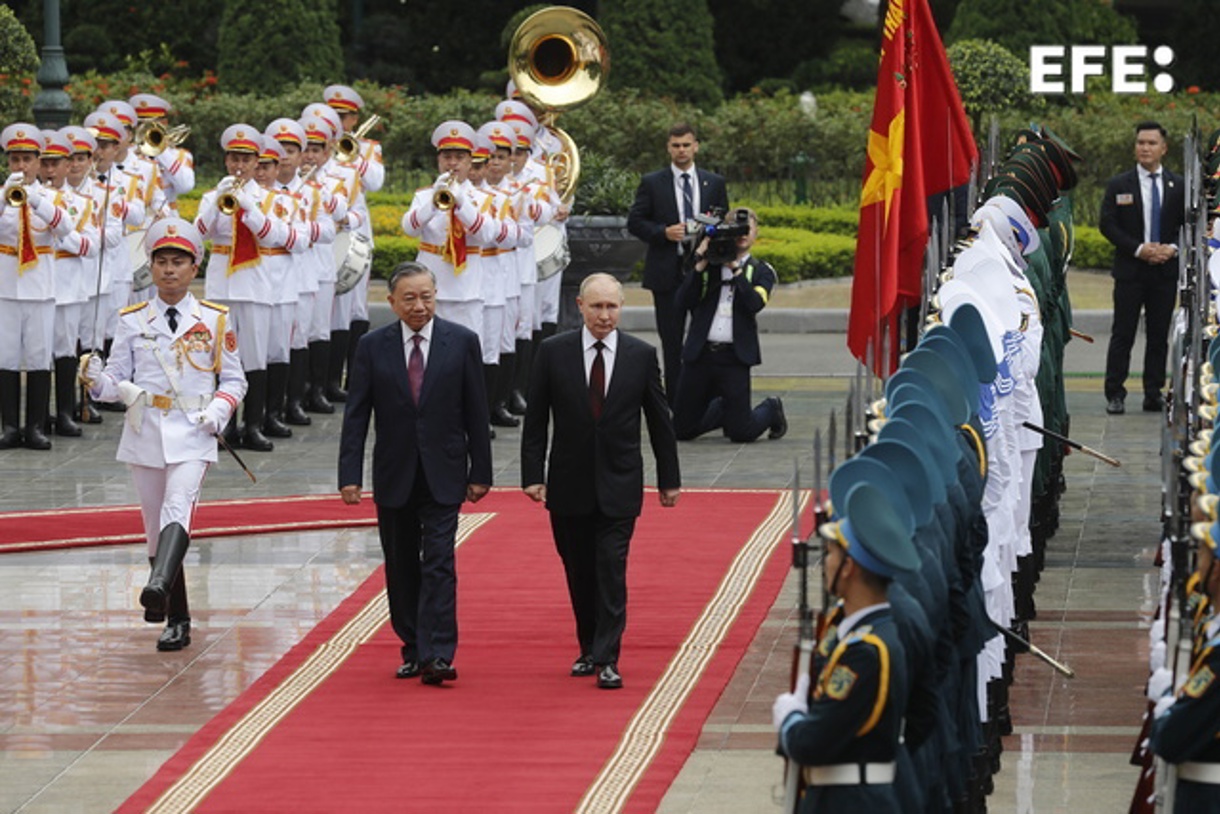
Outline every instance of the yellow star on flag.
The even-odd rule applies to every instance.
[[[905,110],[898,112],[891,121],[888,130],[888,136],[884,136],[870,129],[867,152],[874,167],[865,182],[861,195],[861,208],[884,201],[887,225],[894,192],[902,187]]]

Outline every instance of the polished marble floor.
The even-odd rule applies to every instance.
[[[380,554],[374,531],[363,529],[210,540],[194,545],[186,561],[194,618],[193,644],[181,653],[156,653],[156,629],[143,623],[134,600],[148,570],[142,546],[0,555],[0,812],[99,812],[112,810],[145,781],[190,735],[266,670],[378,565]],[[1081,441],[1124,460],[1119,470],[1080,455],[1070,456],[1061,530],[1054,539],[1037,596],[1039,615],[1032,634],[1038,645],[1076,670],[1078,677],[1068,682],[1030,658],[1021,659],[1013,702],[1015,732],[1008,740],[990,812],[1111,812],[1124,810],[1136,777],[1127,760],[1139,726],[1159,497],[1156,416],[1106,417],[1101,410],[1100,381],[1082,376],[1069,382],[1074,432]],[[795,580],[790,578],[707,723],[697,747],[661,806],[663,813],[769,811],[781,779],[770,723],[770,700],[785,686],[794,631]],[[837,336],[764,336],[764,364],[754,384],[758,395],[783,395],[792,428],[784,441],[738,445],[710,437],[681,446],[684,480],[690,486],[784,486],[798,458],[807,480],[814,425],[823,426],[832,408],[842,412],[851,366]],[[119,415],[109,414],[81,440],[57,439],[51,453],[0,452],[0,511],[135,502],[126,474],[113,460]],[[299,433],[269,454],[243,453],[260,480],[252,486],[234,465],[222,460],[208,475],[204,499],[333,492],[339,419],[332,416]],[[497,484],[516,485],[518,430],[503,430],[494,445]],[[1095,359],[1080,363],[1088,373]]]

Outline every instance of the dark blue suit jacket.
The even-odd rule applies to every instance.
[[[1167,282],[1176,282],[1179,272],[1179,264],[1175,259],[1161,265],[1151,265],[1135,257],[1134,252],[1144,240],[1143,209],[1143,197],[1137,169],[1133,168],[1111,178],[1107,184],[1100,209],[1099,230],[1116,247],[1111,276],[1120,280],[1134,280],[1142,275],[1155,274],[1157,279]],[[1185,217],[1185,185],[1182,178],[1162,166],[1164,173],[1162,187],[1164,191],[1161,212],[1161,243],[1177,243]]]
[[[631,234],[648,244],[643,276],[643,287],[660,292],[677,290],[682,278],[681,258],[676,244],[665,237],[665,227],[682,221],[675,193],[672,169],[668,166],[662,170],[647,174],[642,178],[628,216],[628,229]],[[727,211],[728,205],[727,188],[723,177],[696,167],[699,189],[700,209],[705,213],[714,207]]]
[[[492,473],[488,413],[478,336],[465,327],[434,317],[431,343],[418,407],[410,395],[403,342],[406,326],[399,320],[360,338],[349,378],[349,389],[342,429],[338,470],[340,487],[363,484],[363,465],[366,435],[372,413],[376,434],[373,456],[373,497],[379,506],[398,507],[406,504],[413,488],[418,465],[422,466],[433,499],[440,504],[457,505],[465,500],[467,484],[492,484]]]

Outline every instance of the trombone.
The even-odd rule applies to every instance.
[[[179,125],[167,129],[165,125],[155,121],[145,121],[138,125],[133,136],[133,140],[141,154],[148,158],[155,158],[170,147],[175,147],[182,143],[190,134],[190,127],[186,125]]]
[[[382,120],[378,114],[373,114],[353,132],[345,133],[339,137],[334,149],[335,159],[342,163],[352,162],[359,158],[360,150],[360,140],[377,124]]]

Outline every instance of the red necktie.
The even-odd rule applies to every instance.
[[[600,339],[593,344],[597,352],[591,367],[589,380],[590,398],[590,403],[593,415],[596,421],[600,418],[605,398],[605,365],[602,351],[606,347]]]
[[[411,393],[415,404],[419,404],[424,374],[424,360],[421,348],[422,335],[416,334],[411,337],[414,345],[408,360],[408,376]]]

